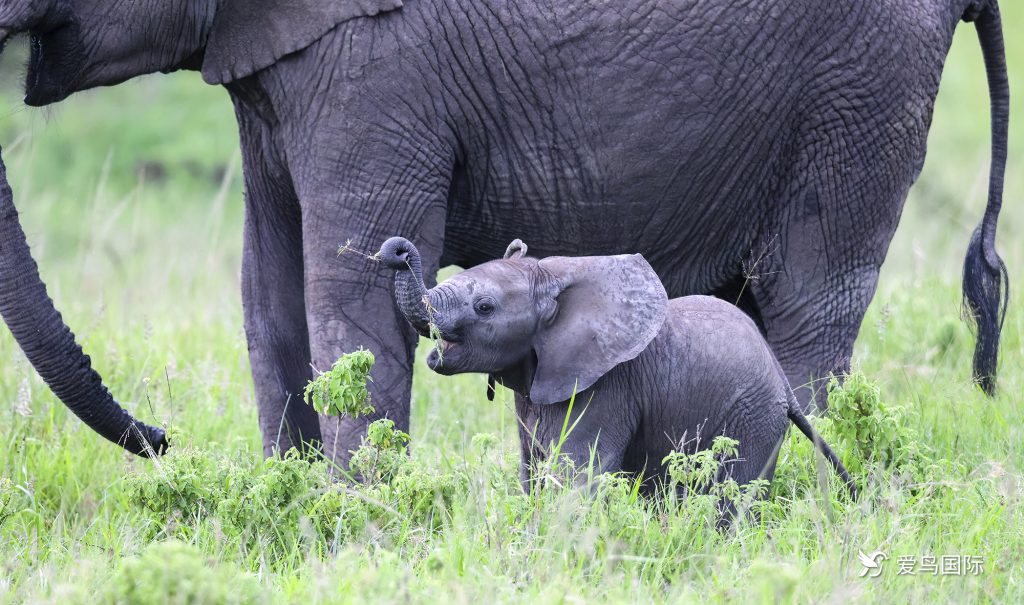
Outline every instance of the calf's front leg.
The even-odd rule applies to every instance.
[[[637,426],[635,415],[627,412],[631,407],[614,405],[609,395],[591,391],[585,391],[577,396],[570,409],[569,402],[546,405],[533,404],[520,394],[515,397],[521,444],[520,479],[526,492],[530,492],[538,477],[536,473],[542,463],[555,455],[566,458],[571,463],[576,474],[573,478],[577,484],[588,484],[592,478],[604,473],[615,473],[622,470],[625,452]]]

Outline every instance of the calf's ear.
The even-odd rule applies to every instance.
[[[371,16],[402,7],[402,0],[221,0],[207,43],[202,68],[203,79],[212,84],[223,84],[246,77],[269,66],[282,57],[305,48],[323,36],[340,23],[353,18]]]
[[[547,317],[534,342],[537,364],[530,392],[531,403],[548,404],[569,400],[574,391],[582,393],[616,365],[634,358],[644,350],[662,328],[666,316],[667,294],[655,271],[640,254],[596,257],[549,257],[538,262],[544,282],[538,286],[538,302]]]
[[[528,251],[528,246],[520,239],[514,239],[508,246],[504,254],[504,259],[519,259],[524,257]]]

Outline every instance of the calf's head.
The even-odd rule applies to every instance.
[[[381,247],[381,261],[396,271],[395,298],[401,311],[420,334],[437,337],[439,346],[430,353],[427,364],[440,374],[475,373],[501,374],[520,367],[530,368],[526,393],[533,403],[546,404],[568,400],[575,391],[584,391],[615,366],[639,355],[659,332],[665,320],[667,294],[655,272],[641,255],[527,258],[525,245],[517,239],[509,246],[504,258],[471,268],[428,290],[423,285],[417,248],[403,238],[391,238]]]

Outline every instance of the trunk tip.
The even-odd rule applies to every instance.
[[[130,434],[125,437],[119,444],[132,453],[144,458],[153,458],[160,457],[167,453],[170,446],[165,429],[148,425],[135,420],[129,430]]]
[[[415,246],[408,240],[402,237],[393,237],[386,240],[380,249],[379,256],[381,260],[385,265],[394,270],[405,270],[410,268],[410,264],[414,258],[418,258],[419,254]]]

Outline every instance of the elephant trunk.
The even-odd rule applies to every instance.
[[[379,253],[382,262],[390,268],[395,270],[395,300],[400,311],[420,335],[429,336],[431,319],[428,307],[429,301],[429,293],[423,281],[421,260],[419,252],[411,242],[401,237],[394,237],[387,240],[382,246]]]
[[[145,457],[163,453],[168,445],[164,430],[144,424],[134,418],[115,401],[68,328],[48,295],[32,256],[14,204],[3,161],[0,156],[0,314],[29,361],[57,397],[77,416],[97,433],[133,453]]]

